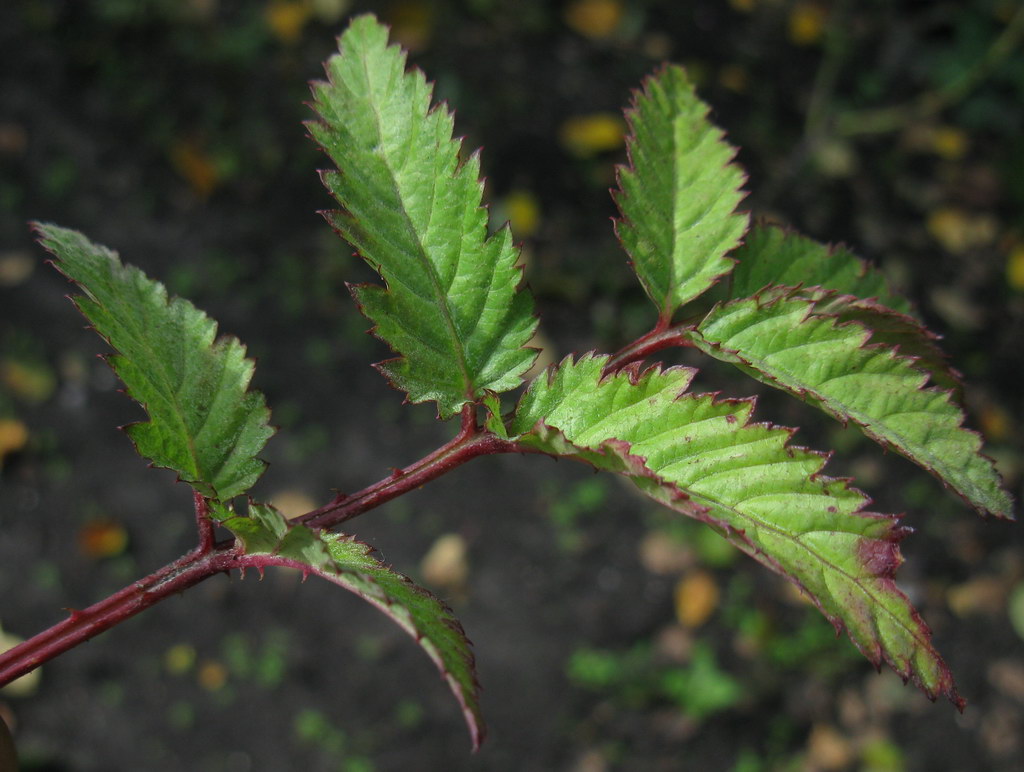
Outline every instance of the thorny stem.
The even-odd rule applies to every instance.
[[[223,549],[206,548],[200,547],[141,580],[135,582],[85,610],[70,609],[70,615],[64,620],[12,649],[0,654],[0,687],[36,668],[41,664],[80,644],[166,598],[176,594],[215,574],[231,570],[240,557],[231,544],[226,544]]]
[[[230,539],[216,543],[207,500],[197,492],[194,496],[199,544],[192,552],[84,610],[70,610],[69,617],[21,644],[0,654],[0,686],[5,685],[51,659],[109,629],[163,600],[181,592],[216,574],[249,567],[262,567],[265,555],[248,556]],[[470,404],[462,410],[462,429],[453,440],[422,459],[351,496],[340,496],[330,504],[293,520],[314,529],[331,528],[439,477],[475,457],[519,450],[516,445],[478,427],[476,419],[476,405]]]
[[[880,108],[852,111],[841,116],[838,129],[842,136],[883,133],[895,130],[912,120],[930,117],[963,100],[1001,64],[1024,39],[1024,6],[1016,11],[1000,34],[981,57],[970,67],[962,71],[959,76],[934,91],[925,92],[916,99],[906,104]]]
[[[214,544],[214,530],[213,523],[209,515],[209,505],[207,499],[201,495],[198,491],[194,491],[193,496],[196,522],[199,538],[199,550],[207,552],[213,548]]]
[[[246,555],[233,539],[216,542],[207,499],[195,492],[194,501],[199,543],[193,551],[84,610],[71,610],[67,618],[19,645],[0,654],[0,688],[44,663],[128,619],[142,611],[217,574],[266,565],[266,555]],[[291,521],[319,531],[333,528],[441,476],[476,457],[500,453],[530,451],[479,427],[477,419],[477,404],[469,403],[462,408],[460,432],[449,442],[423,458],[352,495],[340,495],[331,503],[296,518]],[[659,323],[653,330],[625,347],[612,357],[605,371],[610,373],[668,347],[689,345],[684,334],[689,326]]]
[[[422,459],[400,470],[396,469],[390,476],[350,496],[341,495],[332,503],[299,517],[294,521],[315,529],[329,529],[354,518],[398,496],[420,487],[470,460],[479,456],[521,450],[516,444],[502,439],[490,432],[480,430],[476,424],[475,405],[467,405],[462,412],[462,429],[453,440]]]
[[[0,654],[0,688],[44,663],[128,619],[142,611],[215,575],[267,564],[265,555],[246,555],[233,539],[216,542],[207,499],[197,492],[194,496],[195,515],[198,533],[198,545],[193,551],[84,610],[71,610],[67,618],[19,645]],[[478,456],[502,453],[531,451],[478,426],[476,403],[468,403],[462,409],[460,431],[452,440],[425,457],[352,495],[340,495],[331,503],[291,520],[315,530],[326,530],[337,526],[433,480]],[[686,325],[670,326],[662,320],[653,330],[625,347],[612,357],[605,371],[610,373],[668,347],[690,345],[685,336]]]

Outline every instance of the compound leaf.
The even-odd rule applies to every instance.
[[[814,314],[814,301],[776,289],[756,298],[738,300],[716,306],[687,336],[698,348],[721,360],[735,364],[756,379],[783,390],[817,407],[843,422],[852,421],[874,440],[899,452],[932,473],[980,511],[1011,519],[1013,506],[990,459],[981,454],[981,436],[963,427],[964,414],[951,400],[949,391],[926,387],[928,374],[914,367],[915,360],[899,355],[895,347],[868,343],[872,333],[857,321],[841,322],[833,317]]]
[[[894,310],[875,301],[862,299],[847,295],[832,295],[828,293],[801,293],[804,297],[817,298],[813,311],[814,315],[835,318],[839,323],[856,322],[871,330],[871,344],[884,344],[897,350],[900,355],[913,360],[914,368],[927,373],[935,385],[952,392],[954,402],[961,403],[963,394],[962,374],[950,365],[948,357],[938,344],[940,337],[924,326],[916,316]]]
[[[250,503],[248,516],[237,515],[223,520],[222,524],[235,534],[245,553],[242,565],[250,567],[285,566],[313,573],[356,594],[381,610],[415,639],[436,665],[461,706],[475,748],[479,747],[486,732],[479,704],[479,691],[471,645],[461,625],[447,606],[431,593],[373,557],[371,547],[346,535],[316,532],[299,523],[288,523],[282,514],[268,504]]]
[[[801,287],[807,290],[814,288],[871,301],[906,315],[913,315],[912,307],[904,297],[891,289],[885,277],[876,269],[841,245],[827,245],[776,226],[757,224],[747,233],[742,246],[733,253],[737,263],[729,279],[731,299],[751,297],[769,286]]]
[[[245,347],[234,337],[216,338],[217,324],[185,299],[168,297],[165,287],[132,266],[123,264],[115,252],[92,242],[78,232],[52,225],[34,224],[43,246],[54,255],[56,268],[81,287],[85,294],[75,298],[75,304],[117,352],[108,359],[127,387],[127,393],[144,406],[150,420],[125,426],[139,453],[158,466],[171,469],[203,495],[227,500],[250,489],[266,466],[257,456],[273,432],[263,394],[248,389],[255,364],[245,357]]]
[[[614,195],[622,216],[615,229],[647,294],[658,309],[661,322],[668,323],[676,309],[701,294],[731,269],[733,261],[725,255],[738,245],[748,225],[749,215],[735,210],[745,194],[741,189],[746,177],[741,169],[731,162],[737,151],[725,142],[723,132],[706,120],[709,107],[696,96],[694,89],[681,67],[669,66],[647,79],[627,113],[631,132],[627,142],[630,165],[618,169],[619,190]]]
[[[930,642],[930,632],[893,580],[901,558],[897,542],[908,532],[892,517],[863,511],[868,499],[844,482],[820,474],[826,455],[788,445],[791,430],[750,422],[753,401],[716,401],[714,395],[685,393],[695,371],[681,368],[639,370],[636,364],[602,378],[608,358],[587,355],[574,362],[568,359],[529,386],[510,423],[509,432],[522,446],[557,456],[570,456],[630,478],[648,495],[691,517],[704,521],[750,555],[798,584],[838,629],[844,626],[854,643],[876,666],[886,660],[902,677],[914,679],[931,698],[942,693],[961,706],[950,672]]]
[[[914,358],[914,367],[928,373],[936,385],[954,392],[956,398],[962,395],[961,378],[937,344],[939,337],[924,326],[905,297],[893,290],[883,275],[869,264],[842,246],[827,245],[779,227],[760,224],[751,228],[742,246],[733,253],[738,262],[730,276],[728,298],[732,300],[752,297],[771,287],[783,286],[791,289],[794,296],[799,295],[816,301],[814,315],[833,317],[841,321],[859,321],[872,331],[872,343],[884,343],[899,348],[900,355]]]
[[[324,181],[343,209],[328,214],[329,221],[381,276],[387,286],[363,285],[353,289],[363,313],[375,324],[375,333],[401,356],[378,365],[394,386],[407,392],[410,402],[437,401],[441,417],[450,417],[464,404],[480,400],[488,391],[501,392],[516,388],[537,354],[525,347],[536,327],[530,294],[522,288],[518,254],[507,226],[488,238],[477,154],[460,161],[461,142],[452,139],[453,117],[444,105],[430,106],[432,89],[419,70],[405,72],[405,54],[396,46],[387,46],[387,29],[369,16],[355,18],[339,40],[339,52],[327,61],[328,82],[314,83],[315,109],[321,120],[309,123],[310,131],[339,169],[323,175]]]

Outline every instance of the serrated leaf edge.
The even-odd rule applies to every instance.
[[[99,302],[90,289],[66,273],[62,266],[64,260],[46,246],[47,233],[44,228],[51,227],[75,233],[106,253],[123,272],[138,274],[159,288],[159,296],[163,307],[169,309],[176,302],[185,303],[210,323],[209,333],[211,340],[208,346],[210,350],[226,349],[234,345],[238,348],[246,369],[243,394],[255,395],[259,402],[258,414],[263,424],[270,430],[261,448],[277,433],[279,427],[269,423],[271,412],[261,391],[251,388],[251,380],[255,372],[256,360],[247,356],[248,348],[236,335],[219,334],[219,322],[187,299],[170,293],[163,283],[150,277],[138,267],[123,260],[117,251],[93,241],[80,232],[50,223],[31,221],[30,225],[39,243],[52,255],[45,262],[49,263],[69,282],[80,289],[92,303]],[[107,335],[98,330],[80,306],[79,297],[68,296],[77,310],[87,321],[86,328],[96,333],[113,351],[98,355],[123,385],[118,391],[131,399],[146,412],[148,420],[135,421],[116,427],[128,437],[137,454],[147,462],[147,468],[168,470],[176,473],[175,481],[185,483],[204,496],[221,499],[242,495],[253,486],[268,466],[268,462],[253,454],[252,459],[261,468],[248,486],[225,497],[209,481],[190,478],[174,467],[162,465],[141,451],[132,431],[133,427],[151,425],[152,419],[149,407],[143,400],[136,398],[118,373],[113,360],[123,356]],[[226,458],[234,458],[239,449],[236,444]]]
[[[776,384],[778,389],[798,396],[809,395],[816,401],[815,405],[845,426],[850,422],[854,423],[870,438],[884,448],[907,458],[934,476],[946,488],[983,516],[990,514],[1001,519],[1014,520],[1012,500],[1002,483],[1002,477],[996,468],[993,459],[981,451],[985,440],[980,433],[965,426],[966,412],[955,402],[953,390],[927,385],[931,373],[914,366],[918,357],[900,354],[897,347],[882,343],[869,343],[873,332],[862,323],[856,320],[840,321],[837,315],[816,312],[814,300],[801,295],[786,292],[794,288],[771,286],[749,298],[738,298],[718,304],[707,313],[708,317],[719,308],[755,300],[760,308],[794,299],[804,302],[808,306],[800,324],[811,318],[831,321],[835,329],[852,326],[862,332],[860,349],[885,351],[891,359],[903,363],[920,377],[917,391],[942,396],[958,417],[957,430],[971,436],[975,444],[974,454],[991,465],[998,484],[998,489],[1009,499],[1006,510],[990,510],[973,501],[950,482],[930,464],[924,464],[911,457],[897,445],[876,432],[867,424],[851,415],[845,416],[828,405],[835,401],[820,394],[812,388],[791,388],[770,373],[765,372],[741,352],[705,338],[701,333],[698,325],[687,328],[684,332],[691,337],[698,336],[705,345],[733,356],[747,367],[760,373],[766,381]]]
[[[396,349],[378,330],[375,322],[367,332],[386,345],[397,356],[372,364],[394,389],[406,393],[402,404],[419,404],[437,400],[439,417],[446,419],[455,415],[465,404],[478,404],[491,389],[486,385],[477,384],[469,376],[463,343],[456,333],[449,304],[445,300],[440,303],[443,316],[458,350],[458,359],[467,391],[462,400],[452,406],[447,415],[437,395],[425,395],[414,399],[390,365],[407,359],[406,355]],[[382,23],[372,14],[362,14],[351,19],[346,32],[356,23],[369,19],[386,31],[386,49],[396,49],[401,59],[403,77],[411,76],[422,78],[432,102],[425,119],[441,110],[454,118],[455,113],[446,100],[438,100],[434,93],[435,82],[428,79],[420,67],[407,65],[407,53],[400,44],[391,42],[391,26]],[[511,298],[516,299],[521,292],[533,297],[525,278],[525,266],[522,260],[521,247],[513,240],[510,224],[506,224],[490,234],[485,234],[480,246],[482,251],[499,239],[507,239],[515,257],[512,267],[519,275]],[[356,248],[356,252],[380,277],[383,284],[367,282],[345,284],[361,312],[371,323],[359,299],[359,292],[365,290],[391,292],[388,282],[381,274],[381,265]],[[540,320],[531,301],[531,324],[523,335],[523,341],[515,349],[534,353],[518,373],[509,371],[505,377],[519,379],[521,386],[523,377],[533,366],[540,351],[528,345],[536,333]],[[480,147],[463,157],[464,137],[453,135],[448,140],[457,145],[459,160],[452,174],[453,180],[468,163],[474,163],[479,167]],[[335,198],[340,207],[318,211],[338,236],[349,243],[333,218],[337,215],[347,216],[351,214],[341,201]],[[322,81],[310,81],[315,100],[308,103],[318,117],[303,122],[308,127],[313,124],[330,125],[315,107],[316,86]],[[322,184],[334,195],[327,179],[330,175],[346,176],[343,169],[335,167],[317,170]],[[475,209],[489,214],[490,205],[483,200],[487,177],[476,176],[476,187],[479,191],[481,202]],[[332,57],[340,54],[340,44],[345,32],[337,37],[338,51],[324,63],[328,84],[333,83],[329,65]],[[309,131],[309,136],[326,155],[327,151]],[[436,273],[433,264],[426,260],[431,277]],[[417,256],[424,256],[420,249]],[[493,283],[493,272],[489,280]]]
[[[809,546],[797,543],[797,547],[811,554],[821,563],[846,576],[872,602],[872,608],[883,612],[925,649],[939,666],[941,679],[936,689],[927,687],[908,662],[899,662],[879,644],[867,651],[849,632],[841,617],[828,613],[814,594],[807,590],[799,579],[785,570],[779,562],[746,537],[746,532],[711,514],[714,506],[733,512],[738,519],[752,521],[752,516],[698,494],[693,494],[648,468],[645,458],[631,452],[631,443],[614,438],[606,439],[598,447],[580,446],[568,439],[562,431],[539,420],[530,431],[558,435],[567,446],[604,454],[612,452],[620,456],[630,470],[629,476],[648,480],[669,495],[664,499],[639,486],[645,495],[683,514],[705,523],[732,542],[748,555],[795,585],[804,596],[811,600],[839,634],[845,630],[856,648],[878,669],[884,660],[905,682],[911,681],[932,701],[943,693],[961,712],[967,702],[959,695],[948,667],[931,642],[932,631],[895,582],[896,570],[903,561],[898,545],[913,529],[899,525],[900,516],[865,511],[872,499],[850,485],[851,479],[824,475],[821,471],[833,454],[788,444],[797,429],[749,420],[757,401],[757,397],[717,399],[719,392],[695,394],[686,391],[687,385],[676,395],[676,400],[711,398],[715,404],[749,404],[751,408],[739,429],[763,427],[767,430],[784,431],[788,436],[782,447],[790,454],[795,450],[820,459],[819,469],[808,478],[824,484],[839,483],[863,496],[862,504],[850,515],[891,522],[891,528],[886,539],[861,536],[859,550],[866,563],[879,570],[875,575],[909,610],[911,620],[919,626],[917,630],[909,628],[854,577],[819,555]],[[659,363],[642,370],[640,363],[634,362],[615,372],[602,374],[599,383],[623,373],[635,384],[644,376],[678,369],[696,372],[692,368],[678,367],[662,368]],[[548,366],[546,374],[550,385],[559,366],[573,360],[571,354],[560,363]],[[770,529],[789,541],[788,535],[766,522],[759,521],[759,525]],[[889,549],[889,555],[880,560],[873,553],[880,546]],[[530,432],[512,437],[512,441],[519,441]],[[592,351],[579,358],[601,356]],[[710,502],[707,506],[701,504],[701,499]]]
[[[732,282],[729,286],[730,300],[755,296],[774,287],[791,286],[795,289],[816,290],[841,296],[855,297],[861,302],[868,303],[912,319],[920,325],[930,336],[939,337],[926,328],[920,320],[915,304],[899,290],[875,262],[860,255],[847,242],[821,242],[807,236],[788,224],[775,222],[763,216],[755,217],[746,235],[756,235],[758,230],[773,230],[778,232],[784,240],[797,239],[811,242],[825,249],[825,261],[831,260],[838,252],[846,252],[859,266],[858,278],[863,278],[871,274],[876,274],[890,296],[902,300],[908,304],[910,311],[893,308],[877,296],[861,297],[833,288],[818,284],[783,285],[778,283],[770,283],[758,288],[748,295],[740,296],[732,294]],[[732,251],[736,252],[747,246],[746,241]],[[734,258],[737,264],[743,261],[738,258]]]
[[[621,215],[613,218],[613,229],[618,240],[622,244],[620,228],[633,223],[622,210],[620,200],[625,194],[622,181],[623,173],[637,174],[632,149],[636,141],[635,119],[639,111],[639,99],[651,97],[651,86],[670,69],[677,69],[685,72],[681,66],[666,62],[653,72],[646,76],[639,87],[631,89],[629,104],[623,112],[627,127],[625,146],[627,159],[625,164],[616,164],[615,169],[616,187],[609,191]],[[731,151],[725,165],[734,167],[741,174],[736,192],[740,194],[740,204],[750,194],[744,189],[749,180],[746,170],[735,162],[739,152],[738,148],[727,141],[725,131],[707,119],[711,112],[711,106],[697,97],[703,108],[701,118],[716,136],[716,141]],[[724,250],[720,256],[726,266],[721,273],[708,276],[708,285],[686,303],[690,302],[709,290],[730,274],[738,261],[729,254],[741,247],[751,224],[751,216],[748,210],[738,208],[732,213],[746,216],[746,223],[736,243]],[[676,310],[685,303],[673,306],[674,296],[671,290],[658,308],[659,325],[667,326]],[[649,288],[638,273],[630,254],[629,265],[647,292]]]
[[[373,547],[351,535],[322,532],[317,533],[301,524],[289,522],[282,517],[286,529],[272,552],[246,552],[242,538],[236,535],[236,543],[240,546],[243,555],[257,559],[250,565],[242,564],[242,575],[248,567],[254,567],[262,573],[263,568],[270,566],[293,568],[302,572],[304,578],[312,573],[353,593],[382,612],[410,636],[432,661],[457,701],[470,733],[472,748],[478,750],[488,732],[479,706],[481,686],[478,679],[471,641],[453,611],[444,601],[391,566],[375,557]],[[438,606],[445,615],[437,621],[467,644],[457,653],[470,673],[472,694],[466,695],[460,682],[448,668],[439,650],[426,634],[417,629],[411,615],[401,604],[391,600],[372,574],[354,569],[339,567],[333,558],[319,566],[277,554],[290,534],[298,529],[305,529],[324,546],[328,554],[332,543],[342,541],[362,547],[362,556],[373,561],[376,569],[383,571],[394,577],[416,595],[423,596]],[[380,591],[375,597],[341,580],[347,574],[359,575]],[[220,520],[219,524],[230,530],[232,520],[254,520],[252,516],[232,513],[231,517]],[[395,612],[395,608],[401,609],[402,613]]]

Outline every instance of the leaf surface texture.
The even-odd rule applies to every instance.
[[[830,246],[776,226],[757,224],[749,230],[741,247],[734,252],[737,263],[730,277],[731,298],[749,297],[770,286],[817,288],[842,295],[852,295],[859,299],[870,300],[902,314],[914,315],[910,303],[901,295],[893,290],[882,273],[843,246]]]
[[[287,522],[281,513],[269,505],[251,502],[248,516],[236,515],[223,520],[222,524],[234,533],[249,556],[264,557],[255,566],[277,565],[297,568],[325,579],[354,593],[382,611],[410,635],[436,665],[461,706],[475,748],[479,747],[486,732],[479,704],[479,685],[476,678],[475,661],[470,644],[461,625],[447,606],[435,596],[374,557],[371,547],[346,535],[314,531],[304,525]]]
[[[577,361],[565,360],[546,377],[539,377],[524,395],[508,428],[520,444],[549,454],[569,456],[631,478],[647,495],[712,526],[744,551],[797,583],[837,627],[844,627],[857,647],[877,666],[885,659],[902,677],[915,679],[929,696],[944,694],[960,704],[949,670],[931,644],[930,632],[892,578],[902,559],[897,544],[905,533],[893,517],[864,512],[867,498],[844,482],[820,474],[826,456],[789,445],[790,430],[751,422],[752,401],[716,401],[713,395],[685,393],[694,371],[681,368],[640,371],[634,366],[602,378],[607,357],[584,356]]]
[[[981,436],[963,427],[964,414],[951,400],[950,391],[926,387],[928,375],[914,366],[916,360],[901,356],[893,346],[869,343],[870,332],[858,321],[842,322],[833,317],[815,315],[813,300],[778,292],[718,305],[688,335],[697,347],[716,358],[735,364],[758,380],[782,389],[845,422],[852,421],[869,437],[899,452],[933,474],[979,510],[1010,519],[1013,506],[990,459],[981,454]]]
[[[75,231],[51,225],[36,225],[42,244],[56,257],[56,267],[86,293],[75,298],[75,304],[117,352],[108,361],[127,387],[128,394],[144,406],[150,420],[125,426],[139,453],[158,466],[169,468],[204,495],[227,500],[248,490],[262,473],[266,464],[256,457],[274,431],[268,424],[270,414],[261,393],[248,389],[255,365],[245,357],[245,347],[234,337],[216,337],[217,324],[185,299],[168,297],[165,287],[133,266],[123,264],[115,252],[94,243]]]
[[[396,46],[387,47],[387,29],[368,16],[357,17],[340,39],[339,53],[327,61],[328,81],[314,84],[314,107],[321,119],[308,124],[311,132],[339,169],[324,174],[324,181],[343,209],[327,215],[333,226],[383,278],[386,286],[362,285],[353,289],[358,304],[375,326],[375,333],[401,356],[378,365],[394,386],[407,392],[410,402],[437,401],[441,417],[450,417],[465,403],[478,401],[488,391],[501,392],[516,388],[537,354],[525,347],[536,327],[530,294],[522,288],[518,254],[507,226],[488,238],[477,154],[460,159],[461,143],[452,139],[453,117],[444,104],[431,108],[431,87],[419,70],[405,71],[405,54]]]
[[[744,194],[741,188],[746,178],[740,168],[731,162],[737,151],[725,142],[723,132],[706,120],[709,109],[697,96],[682,67],[668,66],[647,80],[627,113],[631,132],[627,140],[629,167],[620,167],[615,198],[623,217],[616,224],[616,231],[647,294],[659,310],[659,318],[668,323],[676,309],[701,294],[732,268],[733,260],[725,255],[738,244],[748,226],[748,214],[735,211]]]

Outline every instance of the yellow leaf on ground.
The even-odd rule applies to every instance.
[[[960,160],[968,153],[970,143],[969,138],[965,131],[956,127],[944,126],[935,129],[931,138],[931,148],[936,155],[948,160]]]
[[[676,616],[678,620],[684,627],[693,628],[703,625],[710,617],[717,607],[720,595],[718,587],[712,575],[705,571],[695,571],[679,581],[675,587],[674,594]]]
[[[312,0],[312,7],[314,15],[322,22],[326,24],[337,24],[350,7],[350,0]]]
[[[0,689],[0,694],[6,697],[27,697],[32,695],[37,691],[40,678],[40,667],[22,676]],[[0,654],[24,642],[22,638],[6,633],[0,626]]]
[[[422,560],[421,565],[421,572],[425,581],[433,586],[452,590],[461,590],[465,585],[469,571],[467,555],[467,545],[464,538],[457,534],[444,534],[436,540]]]
[[[0,253],[0,286],[15,286],[21,284],[32,274],[36,262],[28,251],[21,250],[14,250]]]
[[[204,662],[200,667],[198,671],[197,678],[200,686],[209,691],[217,691],[221,689],[226,685],[228,678],[228,671],[224,664],[218,661],[209,660]]]
[[[788,26],[788,33],[790,41],[799,46],[808,46],[819,42],[823,35],[826,18],[826,11],[820,4],[809,2],[797,2],[789,13]]]
[[[0,467],[6,455],[21,450],[28,443],[29,433],[24,423],[16,419],[0,419]]]
[[[980,411],[979,420],[984,437],[988,440],[997,442],[1009,439],[1012,429],[1012,420],[1008,412],[998,405],[989,403],[982,406]]]
[[[194,667],[196,659],[196,650],[192,645],[181,643],[171,647],[164,653],[164,665],[168,672],[174,675],[182,675],[190,670]]]
[[[997,233],[997,225],[994,218],[987,214],[973,214],[956,207],[940,207],[932,212],[928,219],[927,227],[930,234],[948,251],[955,254],[960,254],[974,248],[992,243]]]
[[[291,519],[307,513],[317,508],[316,502],[305,492],[295,489],[285,489],[277,492],[270,497],[270,504],[280,511],[286,519]]]
[[[535,196],[529,190],[512,190],[506,197],[504,203],[514,237],[518,239],[528,238],[536,232],[541,220],[540,206]]]
[[[312,16],[314,11],[312,3],[307,0],[272,0],[265,9],[265,19],[268,27],[273,35],[284,44],[289,45],[298,42],[306,25]]]
[[[657,575],[677,575],[693,565],[695,559],[693,549],[663,531],[653,530],[644,536],[639,546],[639,555],[641,563],[647,571]]]
[[[574,0],[565,10],[565,20],[569,27],[581,35],[596,40],[608,38],[614,33],[621,23],[623,16],[623,6],[619,0]]]
[[[856,171],[858,163],[856,152],[851,144],[840,140],[825,141],[815,150],[814,157],[815,165],[824,175],[835,178],[848,177]]]
[[[624,144],[625,124],[621,117],[615,114],[602,112],[571,117],[561,124],[560,137],[562,144],[569,152],[578,157],[587,158],[609,151],[618,149]]]
[[[0,381],[17,397],[33,403],[40,403],[46,401],[52,394],[56,387],[56,378],[53,372],[43,364],[33,363],[12,359],[0,361]]]
[[[810,769],[826,771],[846,769],[853,759],[853,748],[849,739],[844,736],[834,727],[822,724],[816,724],[812,728],[807,747],[807,761]]]
[[[94,559],[100,559],[114,557],[123,553],[128,545],[128,535],[123,525],[110,519],[101,518],[87,522],[78,532],[78,543],[80,551],[85,555]]]
[[[998,616],[1004,612],[1006,600],[1010,589],[1005,581],[995,576],[982,576],[949,588],[947,592],[947,604],[958,617],[980,615]]]
[[[193,141],[188,140],[175,143],[170,150],[170,160],[175,169],[189,184],[193,192],[200,198],[207,198],[216,188],[220,181],[220,174],[214,162],[199,144]]]
[[[1007,281],[1010,287],[1015,290],[1024,292],[1024,244],[1020,244],[1013,248],[1008,257],[1006,271]]]

